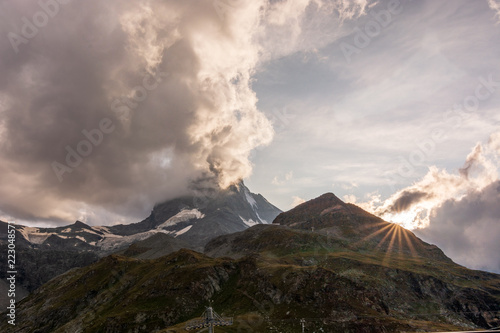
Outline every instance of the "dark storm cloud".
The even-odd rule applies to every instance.
[[[410,190],[399,193],[399,195],[394,201],[390,207],[388,207],[385,213],[391,213],[395,212],[397,213],[405,211],[412,207],[414,205],[420,202],[425,199],[427,199],[431,196],[427,193],[419,191]]]
[[[469,155],[468,155],[463,167],[459,169],[459,171],[460,175],[461,175],[467,179],[472,168],[480,162],[483,155],[483,146],[478,144]]]
[[[452,174],[432,166],[427,175],[419,181],[393,195],[375,210],[382,216],[411,228],[426,241],[436,244],[443,249],[446,254],[459,263],[471,268],[500,272],[500,206],[500,183],[497,164],[499,153],[500,132],[497,131],[491,134],[486,144],[480,143],[476,144],[457,173]]]
[[[500,243],[499,239],[500,231],[500,181],[496,181],[480,191],[472,192],[460,200],[449,200],[433,210],[429,227],[415,232],[428,241],[432,242],[442,248],[446,254],[453,258],[457,262],[472,268],[500,272]]]

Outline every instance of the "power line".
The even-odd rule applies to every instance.
[[[192,330],[204,328],[208,327],[210,333],[214,333],[214,327],[219,326],[229,326],[233,324],[233,317],[222,317],[216,313],[213,309],[211,304],[204,312],[200,318],[194,319],[190,321],[186,325],[186,330]]]

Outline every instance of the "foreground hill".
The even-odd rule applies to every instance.
[[[452,330],[461,328],[494,327],[500,325],[500,275],[469,270],[452,262],[436,247],[423,242],[410,232],[381,220],[352,205],[343,204],[333,195],[328,194],[280,215],[273,225],[258,225],[241,232],[216,238],[206,245],[206,254],[184,249],[153,260],[143,260],[115,255],[109,256],[90,266],[70,271],[47,283],[19,304],[17,332],[180,332],[188,320],[200,315],[210,299],[217,313],[235,318],[234,326],[216,329],[220,332],[301,332],[299,320],[304,317],[308,331],[325,332],[383,332]]]

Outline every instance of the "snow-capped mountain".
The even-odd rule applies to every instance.
[[[79,221],[71,225],[55,228],[39,228],[18,226],[18,231],[31,244],[41,246],[60,249],[96,250],[104,255],[127,247],[133,243],[144,240],[158,233],[166,234],[185,242],[193,249],[200,249],[212,238],[221,235],[240,231],[257,224],[270,224],[281,211],[265,199],[262,195],[251,193],[247,187],[242,182],[227,189],[216,192],[212,191],[210,195],[187,196],[168,201],[155,206],[149,217],[142,221],[134,224],[109,226],[91,226]]]

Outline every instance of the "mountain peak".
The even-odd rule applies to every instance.
[[[328,192],[316,198],[303,203],[295,207],[294,209],[300,209],[306,207],[309,209],[314,209],[321,210],[325,209],[339,205],[340,206],[345,207],[348,205],[334,194],[330,192]]]
[[[364,228],[370,225],[384,223],[389,224],[378,217],[353,204],[347,203],[338,198],[335,194],[328,192],[316,198],[303,203],[297,206],[289,211],[279,214],[273,222],[275,224],[284,225],[300,229],[309,229],[313,228],[317,230],[332,227],[353,228],[358,234],[360,227]]]
[[[322,195],[316,198],[303,203],[285,213],[280,214],[272,223],[291,226],[296,226],[314,217],[314,218],[322,216],[328,213],[339,212],[350,212],[350,206],[344,202],[334,194],[329,192]]]
[[[138,224],[112,226],[108,229],[117,234],[127,236],[140,233],[151,232],[163,232],[188,243],[194,248],[203,247],[211,238],[221,235],[240,231],[257,224],[270,224],[281,211],[270,203],[263,196],[252,193],[242,181],[232,185],[225,189],[215,188],[198,188],[193,195],[188,195],[156,204],[150,216]]]
[[[333,193],[332,192],[328,192],[315,199],[311,200],[311,201],[315,200],[318,201],[329,202],[335,204],[340,204],[345,205],[345,202],[343,201],[339,198]]]
[[[423,242],[411,232],[395,224],[387,222],[355,205],[345,203],[332,193],[326,193],[319,197],[306,202],[289,211],[279,214],[272,223],[306,231],[315,231],[345,242],[355,247],[384,250],[395,250],[394,244],[397,238],[398,251],[405,251],[414,255],[446,261],[450,261],[438,247]]]
[[[327,199],[334,199],[342,201],[335,195],[335,194],[331,192],[326,192],[328,193],[325,193],[318,197],[318,199],[322,199],[320,198]]]
[[[82,229],[91,229],[89,225],[85,224],[85,223],[78,220],[72,225],[71,225],[72,227]]]

